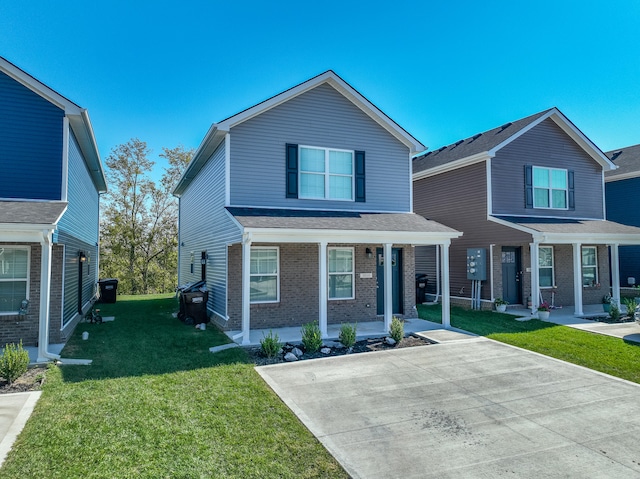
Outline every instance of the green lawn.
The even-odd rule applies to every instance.
[[[454,306],[451,311],[451,325],[458,328],[499,341],[570,362],[635,382],[640,383],[640,345],[627,343],[621,339],[587,332],[532,319],[527,321],[515,321],[515,316],[488,311],[472,311]],[[418,305],[418,313],[421,318],[440,323],[441,309],[439,305],[430,306]]]
[[[211,354],[208,347],[227,342],[226,337],[211,326],[205,332],[186,326],[170,315],[178,308],[173,296],[166,296],[120,297],[115,305],[101,305],[102,316],[116,316],[116,321],[99,325],[80,324],[63,352],[63,357],[92,358],[93,366],[55,366],[48,374],[43,393],[32,416],[0,471],[0,478],[266,478],[293,478],[348,477],[339,465],[258,376],[241,348]],[[89,331],[89,341],[81,341],[82,331]]]

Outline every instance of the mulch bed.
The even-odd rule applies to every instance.
[[[37,366],[29,368],[26,373],[19,377],[11,385],[3,378],[0,379],[0,394],[16,393],[23,392],[33,391],[41,389],[46,377],[46,367]]]
[[[390,345],[385,342],[385,338],[376,338],[357,341],[352,348],[348,349],[341,345],[336,345],[336,343],[330,342],[326,345],[331,349],[331,353],[325,354],[319,351],[314,353],[305,353],[298,360],[314,359],[362,353],[428,345],[434,343],[427,339],[413,334],[404,338],[398,343],[394,345]],[[251,359],[257,366],[282,363],[285,362],[284,355],[295,347],[304,351],[303,346],[287,343],[283,345],[282,352],[273,358],[268,358],[263,355],[260,347],[248,347],[246,350]]]
[[[617,319],[614,319],[609,316],[592,316],[584,319],[591,321],[597,321],[601,323],[613,324],[628,323],[632,323],[636,320],[629,316],[621,316]]]

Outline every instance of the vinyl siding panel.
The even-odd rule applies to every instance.
[[[602,167],[595,161],[577,144],[551,119],[547,119],[500,150],[492,160],[492,190],[493,214],[501,215],[571,217],[595,219],[602,219],[604,215],[603,208]],[[562,168],[575,171],[575,210],[541,209],[525,208],[524,179],[524,168],[526,164],[543,167]]]
[[[63,126],[64,111],[59,108],[0,71],[0,172],[0,198],[55,200],[61,200],[62,170]]]
[[[227,258],[227,243],[238,243],[242,239],[239,229],[226,213],[225,207],[225,156],[223,143],[218,148],[180,198],[179,241],[185,245],[179,247],[179,283],[184,284],[202,279],[200,259],[202,251],[206,251],[209,257],[207,264],[207,286],[209,290],[209,309],[226,318]],[[190,272],[191,252],[194,256],[194,273]]]
[[[65,232],[89,244],[95,245],[98,241],[99,205],[99,195],[87,168],[75,136],[70,132],[69,138],[68,191],[68,206],[59,223],[58,228],[59,232]]]
[[[333,88],[326,83],[233,128],[231,132],[231,204],[235,206],[249,206],[377,211],[397,211],[406,212],[410,210],[410,199],[408,194],[410,178],[409,149],[401,143]],[[286,180],[285,147],[287,143],[311,146],[366,151],[366,202],[319,200],[286,199]]]
[[[607,219],[613,221],[633,226],[640,226],[640,178],[630,178],[630,179],[608,182],[605,185],[606,197]],[[634,277],[636,281],[636,284],[640,284],[640,246],[623,246],[619,248],[620,270],[620,279],[622,287],[627,285],[627,278]]]
[[[437,246],[415,246],[415,275],[426,274],[428,278],[426,292],[432,294],[436,292],[437,286],[437,264],[436,262]]]
[[[483,162],[463,168],[415,181],[413,185],[414,197],[414,211],[428,219],[435,220],[464,233],[462,237],[452,241],[450,249],[450,284],[452,296],[469,296],[472,281],[466,279],[466,248],[486,248],[488,253],[490,244],[520,244],[531,240],[530,235],[495,223],[487,220],[486,166]],[[488,299],[490,295],[489,288],[485,287],[482,292],[483,298]],[[459,293],[464,287],[464,294]]]

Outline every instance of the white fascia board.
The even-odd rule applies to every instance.
[[[531,229],[518,224],[503,220],[490,215],[488,215],[487,220],[513,229],[527,233],[534,236],[540,233],[535,230]]]
[[[449,244],[450,240],[462,236],[461,232],[438,233],[357,230],[282,229],[278,228],[244,228],[243,232],[251,237],[253,242],[286,243],[317,243],[324,241],[331,243],[376,244],[386,243],[422,245]]]
[[[425,146],[402,128],[368,100],[342,79],[334,71],[330,70],[319,75],[247,109],[218,123],[219,128],[227,130],[239,124],[265,112],[314,88],[324,83],[328,83],[338,91],[372,119],[409,148],[412,155],[425,150]]]
[[[627,245],[640,245],[640,234],[606,234],[608,233],[578,234],[547,233],[541,235],[541,243],[550,244],[570,244],[579,243],[585,245],[591,245],[595,244],[606,245],[612,244]]]
[[[629,172],[625,173],[606,176],[605,177],[605,183],[606,183],[623,180],[627,179],[631,179],[640,177],[640,171],[632,171],[634,172]]]
[[[485,161],[493,157],[495,155],[485,151],[457,160],[418,172],[413,174],[413,181],[437,175],[446,172],[461,168]]]
[[[39,243],[43,237],[43,233],[53,233],[55,227],[52,225],[21,225],[17,228],[15,224],[0,224],[0,242],[17,243]]]

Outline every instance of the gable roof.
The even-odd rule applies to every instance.
[[[0,225],[27,225],[52,226],[57,224],[60,218],[66,209],[68,203],[57,201],[0,201]]]
[[[625,148],[613,150],[606,153],[613,163],[617,165],[618,169],[604,173],[606,182],[626,179],[640,177],[640,144],[637,145],[631,146]]]
[[[413,178],[416,179],[451,170],[491,158],[502,148],[545,120],[550,118],[575,141],[596,161],[607,171],[616,167],[599,148],[594,144],[562,113],[554,107],[549,109],[484,132],[416,157],[413,161]]]
[[[224,139],[225,135],[234,127],[323,84],[327,84],[331,86],[378,124],[410,149],[411,154],[426,150],[426,147],[340,77],[333,70],[329,70],[270,98],[212,125],[205,136],[189,165],[172,193],[177,196],[181,195],[209,158]]]
[[[60,94],[4,58],[0,56],[0,71],[64,111],[82,152],[90,174],[98,190],[104,193],[107,189],[106,180],[88,111]]]

